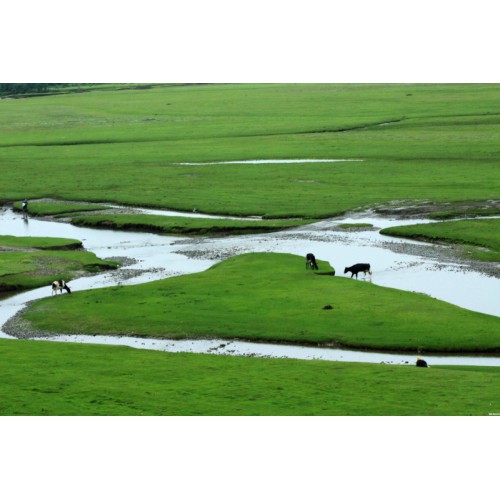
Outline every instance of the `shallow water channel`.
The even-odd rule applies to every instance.
[[[381,228],[398,225],[430,222],[426,220],[403,220],[377,217],[369,213],[361,213],[346,217],[331,219],[298,228],[274,233],[218,238],[190,238],[77,227],[67,223],[32,219],[24,221],[21,215],[5,207],[0,210],[0,234],[19,236],[48,236],[74,238],[82,241],[85,248],[101,258],[126,257],[135,261],[117,270],[70,281],[73,291],[102,287],[137,284],[178,275],[200,272],[229,256],[252,252],[275,252],[296,254],[302,256],[311,251],[318,259],[327,261],[336,269],[337,277],[331,279],[350,279],[342,274],[344,267],[359,262],[371,262],[373,275],[365,278],[378,285],[426,294],[461,307],[500,317],[500,279],[477,270],[454,258],[446,247],[388,237],[378,234]],[[44,340],[114,344],[173,352],[191,352],[266,357],[283,357],[400,364],[414,364],[417,353],[407,355],[312,347],[215,340],[185,340],[181,341],[119,337],[61,335],[38,340]],[[28,301],[51,295],[51,290],[48,286],[12,296],[0,301],[0,326],[23,309]],[[479,356],[429,356],[424,357],[431,364],[463,364],[500,366],[500,358]],[[338,226],[344,223],[370,223],[373,227],[347,231]],[[206,217],[200,214],[142,210],[147,213]],[[0,330],[0,338],[12,338],[5,331]]]

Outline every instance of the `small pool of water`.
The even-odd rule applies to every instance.
[[[250,164],[273,164],[318,163],[354,162],[365,161],[362,159],[256,159],[252,160],[237,160],[233,161],[211,162],[191,162],[177,163],[177,165],[195,166],[210,165],[214,165],[243,164],[241,165]]]

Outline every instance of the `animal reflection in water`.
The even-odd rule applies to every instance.
[[[314,254],[310,253],[309,252],[306,256],[306,269],[311,269],[318,270],[319,268],[316,261]]]
[[[52,283],[52,295],[57,295],[58,290],[62,295],[63,291],[64,290],[65,290],[69,293],[71,293],[71,290],[67,284],[64,280],[57,280]]]

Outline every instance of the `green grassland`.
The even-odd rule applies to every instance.
[[[171,338],[206,338],[247,339],[261,341],[332,345],[347,347],[418,352],[494,352],[500,350],[500,318],[466,310],[429,297],[425,295],[376,286],[368,282],[321,275],[305,270],[303,258],[286,254],[256,254],[243,255],[226,260],[201,273],[171,278],[141,285],[100,289],[75,293],[61,301],[42,300],[30,306],[24,316],[35,329],[49,332],[124,335]],[[319,266],[322,272],[332,270],[328,264],[320,261]]]
[[[169,217],[157,215],[127,214],[109,215],[88,215],[72,216],[72,223],[79,226],[124,230],[134,230],[156,232],[165,234],[200,235],[230,235],[271,232],[298,226],[315,222],[315,220],[308,219],[246,220],[209,219],[182,217]]]
[[[276,216],[324,217],[350,209],[397,200],[405,201],[422,200],[441,201],[498,199],[500,184],[498,173],[500,126],[499,85],[409,85],[243,84],[237,85],[195,85],[142,90],[100,91],[25,99],[0,101],[0,172],[2,176],[0,199],[13,200],[42,197],[153,206],[216,213]],[[340,158],[365,160],[348,163],[237,165],[181,165],[177,163],[261,159]]]
[[[467,252],[467,256],[480,260],[487,261],[500,261],[500,219],[477,219],[475,220],[469,220],[449,221],[430,224],[419,224],[413,225],[392,227],[381,230],[381,234],[404,237],[428,241],[436,241],[453,243],[465,246],[464,251]]]
[[[112,203],[224,214],[315,219],[390,202],[402,205],[423,202],[474,204],[476,213],[485,214],[486,200],[500,199],[500,85],[494,84],[248,84],[179,86],[114,90],[108,86],[88,92],[0,101],[0,200],[42,199],[81,200],[77,212],[84,211],[83,203]],[[115,347],[0,340],[2,371],[0,379],[0,415],[482,415],[498,411],[499,370],[495,368],[454,368],[421,370],[413,367],[160,353]],[[253,254],[227,260],[202,273],[141,285],[80,292],[33,304],[25,315],[40,330],[110,333],[180,338],[218,337],[415,351],[492,352],[500,349],[499,318],[467,311],[422,295],[379,287],[368,282],[322,276],[304,270],[303,257]],[[94,260],[75,262],[73,252],[47,250],[16,252],[0,251],[0,274],[17,286],[40,286],[57,278],[70,279]],[[364,161],[309,164],[205,164],[233,160],[297,158],[351,159]],[[498,251],[482,226],[476,225],[467,236],[468,242]],[[320,261],[320,272],[331,268]]]
[[[67,281],[87,273],[93,273],[107,269],[114,269],[118,267],[117,263],[100,259],[91,252],[81,250],[83,244],[77,240],[58,238],[24,237],[0,236],[0,292],[29,289],[47,285],[56,279],[63,279]],[[78,247],[80,250],[73,250]]]
[[[79,249],[83,248],[81,241],[74,239],[47,237],[21,237],[6,235],[0,235],[0,247],[25,248],[29,248],[58,250]]]
[[[499,412],[500,369],[496,368],[437,368],[421,369],[416,367],[283,359],[266,359],[190,354],[173,354],[113,346],[80,345],[48,342],[0,340],[0,356],[2,360],[2,375],[0,379],[0,415],[486,415]]]

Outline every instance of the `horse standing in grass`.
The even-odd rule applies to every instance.
[[[64,290],[65,290],[69,293],[71,293],[71,290],[67,284],[64,280],[57,280],[52,283],[52,295],[57,295],[58,290],[62,295],[63,291]]]

